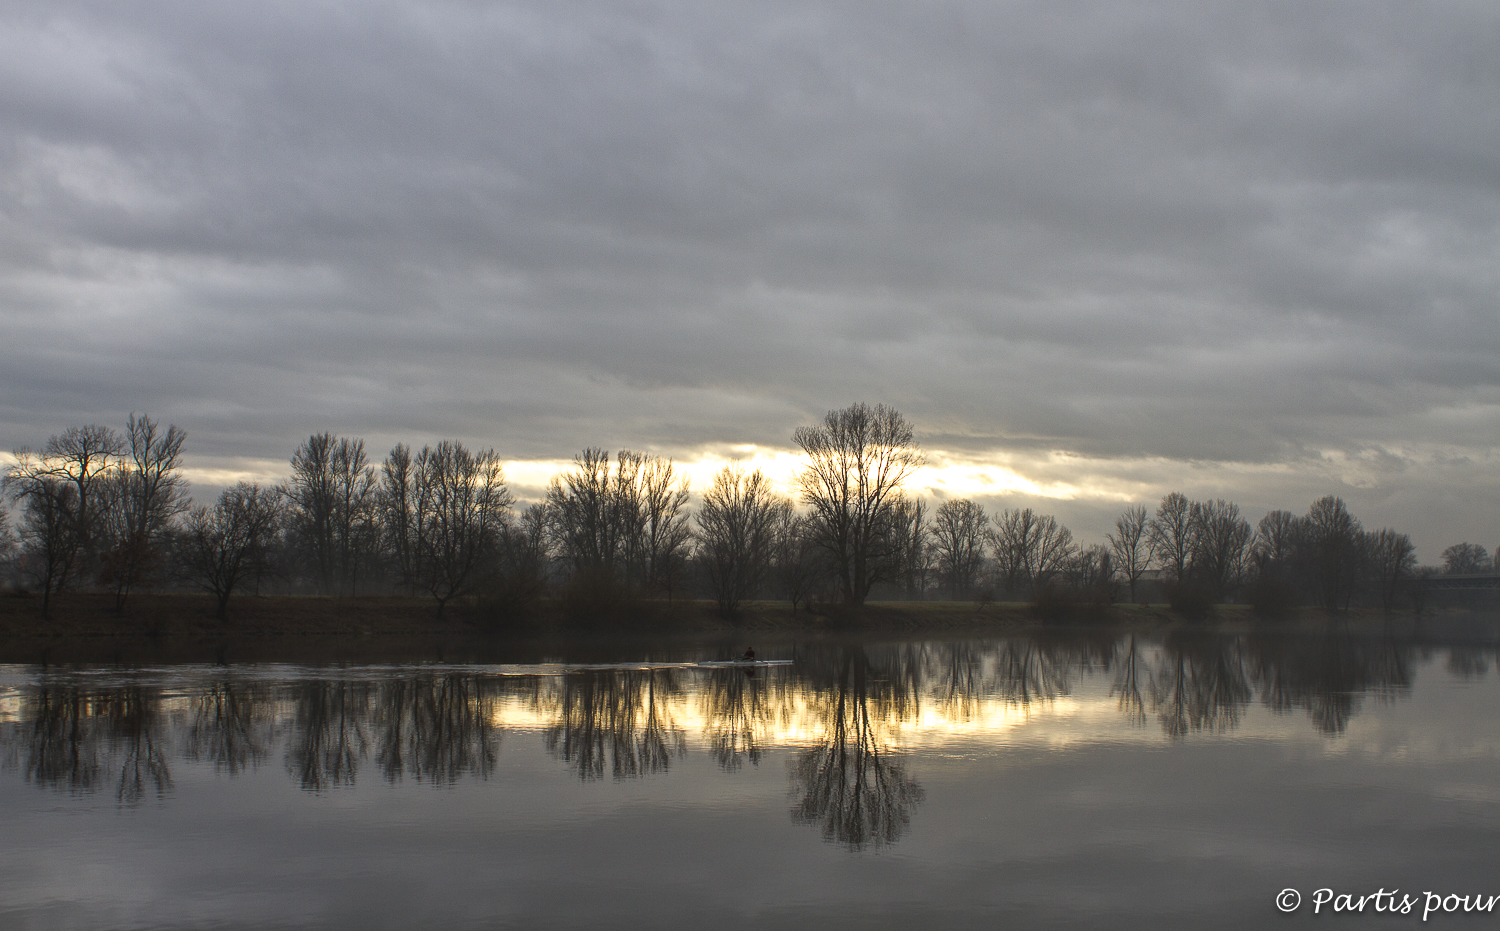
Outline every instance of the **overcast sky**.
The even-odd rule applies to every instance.
[[[365,437],[379,459],[391,444],[454,437],[501,452],[523,494],[584,446],[645,448],[705,468],[730,455],[787,468],[792,429],[857,400],[892,404],[914,423],[934,465],[917,483],[930,495],[975,495],[989,507],[1039,505],[1095,540],[1126,502],[1154,503],[1166,490],[1237,500],[1251,517],[1339,493],[1366,524],[1410,531],[1428,563],[1450,542],[1500,544],[1500,7],[1490,2],[820,2],[134,2],[50,0],[0,10],[0,448],[39,445],[64,427],[145,412],[184,427],[199,494],[239,474],[276,479],[297,442],[317,430]]]

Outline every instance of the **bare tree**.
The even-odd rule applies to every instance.
[[[16,463],[7,469],[4,484],[8,492],[35,502],[41,509],[30,526],[32,531],[46,531],[52,593],[61,593],[72,580],[87,574],[96,555],[101,516],[107,501],[108,477],[124,447],[111,429],[97,425],[70,428],[50,438],[40,454],[25,448],[15,451]],[[52,483],[60,483],[72,487],[71,495],[63,495]],[[34,544],[40,539],[30,532],[27,539]],[[59,521],[68,525],[65,533]]]
[[[795,617],[798,604],[809,605],[826,574],[824,555],[810,518],[796,514],[788,500],[778,509],[775,528],[772,572],[776,587],[790,603]]]
[[[1362,529],[1359,521],[1352,516],[1341,499],[1331,495],[1312,503],[1304,524],[1308,561],[1320,603],[1326,611],[1331,613],[1348,608],[1360,570]]]
[[[423,558],[426,548],[424,516],[429,509],[428,488],[420,481],[430,450],[424,450],[415,463],[411,451],[405,444],[396,444],[381,467],[380,482],[376,497],[376,507],[384,552],[396,571],[399,583],[411,595],[415,595],[425,573]]]
[[[368,462],[363,440],[337,437],[327,432],[313,435],[293,453],[292,475],[281,491],[288,500],[289,529],[294,543],[308,561],[316,591],[325,594],[355,593],[361,568],[368,565],[378,542],[376,535],[377,482],[374,469]]]
[[[1163,497],[1149,526],[1149,537],[1152,550],[1163,569],[1170,573],[1174,581],[1186,581],[1194,548],[1194,537],[1195,525],[1192,519],[1192,504],[1181,493],[1173,492]]]
[[[547,585],[552,555],[546,508],[543,504],[533,504],[525,509],[514,524],[504,528],[497,576],[490,589],[501,611],[507,614],[521,614],[544,593]]]
[[[1071,579],[1075,590],[1096,606],[1106,606],[1113,603],[1116,591],[1115,584],[1116,572],[1111,549],[1103,545],[1094,544],[1074,551],[1066,570]]]
[[[1136,585],[1149,566],[1152,556],[1148,514],[1144,506],[1132,506],[1124,511],[1115,521],[1115,532],[1107,535],[1116,571],[1126,578],[1130,603],[1136,603]]]
[[[821,425],[797,428],[793,438],[810,460],[799,479],[803,502],[810,506],[818,539],[833,561],[845,605],[862,605],[874,583],[892,576],[893,517],[904,482],[926,461],[909,424],[900,413],[880,403],[874,407],[858,402],[845,409],[827,413]]]
[[[1036,524],[1039,517],[1030,508],[1013,510],[1007,509],[993,518],[995,526],[992,536],[996,560],[1007,593],[1012,594],[1029,590],[1031,586],[1030,568],[1034,560],[1032,549],[1036,543]]]
[[[21,519],[18,526],[20,550],[18,558],[25,578],[42,590],[42,618],[50,618],[51,599],[63,590],[79,550],[77,539],[77,492],[73,485],[50,475],[12,470],[5,477],[5,491],[21,508]]]
[[[575,575],[613,581],[622,570],[624,544],[631,515],[629,496],[618,493],[618,485],[631,474],[630,458],[626,458],[624,477],[618,467],[612,471],[609,453],[599,448],[589,448],[574,457],[574,469],[552,480],[546,499],[556,544]]]
[[[1293,513],[1283,510],[1274,510],[1267,513],[1259,523],[1254,545],[1255,555],[1258,562],[1283,563],[1291,559],[1299,547],[1304,531],[1301,519]]]
[[[1416,566],[1414,547],[1408,536],[1388,528],[1367,535],[1366,545],[1367,555],[1378,585],[1384,610],[1388,612],[1393,610],[1398,596],[1406,579],[1410,578]]]
[[[264,555],[281,519],[281,508],[278,493],[242,482],[223,491],[213,507],[196,507],[189,512],[187,524],[179,538],[178,562],[188,579],[215,595],[218,619],[225,620],[230,597],[252,571],[254,563]]]
[[[902,495],[893,509],[892,527],[895,570],[895,580],[906,597],[918,599],[925,597],[932,560],[929,525],[925,503],[921,499]]]
[[[1190,509],[1192,524],[1192,572],[1211,589],[1215,598],[1220,599],[1243,577],[1249,560],[1252,533],[1249,523],[1240,514],[1238,506],[1222,499],[1193,504]]]
[[[318,593],[327,594],[332,590],[337,561],[334,526],[337,496],[333,468],[334,447],[337,441],[333,434],[325,432],[311,436],[295,450],[291,460],[291,477],[279,490],[287,502],[286,513],[287,530],[293,545],[309,563],[315,588]]]
[[[1035,587],[1045,586],[1065,568],[1076,551],[1071,531],[1057,522],[1053,516],[1045,515],[1037,521],[1036,545],[1034,549],[1035,561],[1029,574]]]
[[[468,593],[478,580],[483,562],[490,556],[504,530],[513,499],[504,482],[500,458],[492,449],[470,453],[460,442],[444,440],[434,448],[424,448],[418,459],[422,467],[418,482],[424,489],[422,496],[429,506],[419,519],[423,526],[425,586],[437,601],[439,616],[451,598]]]
[[[1489,554],[1485,547],[1471,543],[1463,542],[1446,548],[1442,554],[1444,562],[1444,572],[1451,575],[1462,574],[1477,574],[1492,571],[1493,563]]]
[[[172,424],[163,433],[156,422],[145,415],[130,414],[124,440],[129,452],[119,461],[110,478],[108,505],[104,512],[101,580],[115,587],[116,612],[123,612],[131,589],[151,580],[163,567],[173,521],[190,508],[185,481],[180,474],[181,448],[187,434]]]
[[[753,596],[763,585],[769,575],[778,519],[784,508],[784,500],[774,492],[768,479],[758,470],[746,476],[738,465],[730,464],[715,475],[713,487],[705,493],[696,517],[700,550],[721,614],[726,618],[734,616],[743,601]]]
[[[936,510],[930,530],[936,557],[939,578],[952,598],[971,598],[983,570],[989,519],[981,506],[968,499],[954,499],[943,502]]]
[[[638,528],[639,576],[643,585],[650,590],[666,591],[670,598],[674,578],[673,569],[691,537],[686,510],[689,493],[688,479],[675,476],[673,461],[658,457],[644,458],[637,473],[639,486]]]
[[[18,545],[14,534],[10,526],[9,515],[4,509],[0,507],[0,584],[10,584],[14,583]]]
[[[1065,567],[1075,551],[1071,530],[1058,523],[1054,516],[1037,514],[1029,508],[1017,510],[1006,510],[994,518],[996,527],[993,538],[998,563],[1006,579],[1007,589],[1013,592],[1022,589],[1029,593],[1047,584]]]

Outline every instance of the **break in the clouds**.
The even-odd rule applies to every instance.
[[[201,475],[265,468],[316,429],[365,436],[374,447],[453,435],[519,460],[563,460],[585,445],[630,446],[705,461],[751,443],[774,456],[796,426],[853,400],[886,401],[907,414],[940,464],[923,487],[1003,503],[1049,497],[1085,530],[1101,528],[1123,500],[1151,501],[1168,488],[1299,510],[1316,494],[1342,493],[1367,522],[1413,530],[1425,559],[1458,538],[1500,543],[1500,15],[1493,3],[922,2],[141,2],[52,0],[0,10],[0,441],[37,445],[62,427],[143,410],[186,427]]]

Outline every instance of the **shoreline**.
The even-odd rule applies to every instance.
[[[0,663],[39,664],[90,662],[117,663],[327,661],[500,662],[506,657],[561,650],[608,651],[613,641],[638,647],[644,637],[666,649],[722,645],[844,639],[941,639],[1058,634],[1118,636],[1124,634],[1308,635],[1332,630],[1351,635],[1500,647],[1500,613],[1447,608],[1387,615],[1378,610],[1357,610],[1334,616],[1306,607],[1278,621],[1258,618],[1245,605],[1220,605],[1210,618],[1191,622],[1162,605],[1118,604],[1060,619],[1040,619],[1029,603],[874,602],[857,609],[792,610],[786,602],[749,602],[733,623],[717,616],[713,601],[641,601],[578,620],[578,610],[555,601],[544,601],[524,619],[504,619],[475,605],[452,605],[440,619],[431,599],[391,596],[246,595],[232,601],[227,622],[216,619],[212,597],[197,594],[159,593],[133,595],[123,616],[114,613],[113,595],[82,592],[56,600],[52,620],[43,621],[36,597],[0,597]]]

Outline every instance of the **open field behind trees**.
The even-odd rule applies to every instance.
[[[79,636],[128,631],[145,635],[197,634],[232,627],[242,632],[378,634],[614,623],[778,628],[843,623],[919,628],[975,623],[1158,618],[1161,603],[1180,619],[1291,619],[1312,608],[1328,615],[1377,610],[1389,614],[1462,602],[1491,605],[1494,592],[1438,593],[1423,577],[1476,580],[1481,589],[1497,561],[1482,544],[1450,545],[1441,567],[1418,567],[1409,537],[1393,528],[1366,529],[1337,496],[1324,496],[1302,511],[1272,510],[1254,524],[1227,498],[1193,501],[1180,494],[1125,507],[1104,541],[1080,541],[1054,517],[1026,507],[989,512],[968,500],[927,501],[907,490],[926,461],[911,424],[889,406],[853,404],[791,434],[806,459],[794,496],[781,495],[762,474],[727,466],[697,499],[670,459],[628,450],[586,449],[552,481],[543,501],[519,507],[507,487],[497,453],[449,440],[417,450],[398,444],[377,463],[361,439],[316,433],[291,453],[287,481],[274,487],[240,483],[206,504],[191,502],[179,470],[186,432],[133,414],[122,431],[95,424],[65,429],[39,450],[21,449],[4,477],[5,512],[0,512],[0,578],[11,593],[0,612],[8,635],[46,631]]]

